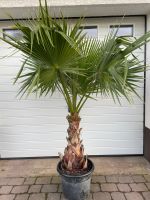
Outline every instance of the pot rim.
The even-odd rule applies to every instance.
[[[69,178],[75,178],[73,177],[78,178],[85,177],[91,174],[94,170],[95,169],[94,164],[90,159],[86,159],[89,160],[87,161],[91,163],[91,168],[87,173],[79,175],[80,174],[76,175],[71,174],[71,175],[64,173],[60,167],[61,161],[58,162],[57,167],[57,172],[62,176]]]

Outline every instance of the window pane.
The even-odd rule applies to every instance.
[[[83,26],[85,27],[80,27],[80,29],[83,29],[83,33],[86,33],[86,37],[93,37],[93,38],[97,37],[97,31],[98,33],[97,28],[97,26]]]
[[[111,25],[110,28],[110,29],[114,30],[114,33],[118,28],[117,36],[131,36],[132,38],[133,34],[133,25],[119,25],[121,26],[117,25],[113,25],[115,26]]]
[[[6,35],[5,37],[5,33],[19,40],[21,40],[23,36],[22,32],[16,29],[3,29],[4,35],[5,38],[9,39]]]

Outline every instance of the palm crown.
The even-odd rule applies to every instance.
[[[92,38],[87,38],[82,29],[81,26],[83,19],[78,20],[73,27],[69,25],[68,21],[62,17],[61,19],[55,19],[50,17],[46,0],[43,7],[40,2],[39,14],[36,20],[27,20],[26,24],[15,22],[15,28],[21,31],[23,36],[22,41],[3,33],[8,37],[0,38],[23,53],[24,62],[15,80],[21,79],[21,85],[19,93],[25,93],[29,94],[33,92],[37,93],[39,96],[43,95],[52,94],[57,90],[62,93],[69,109],[70,114],[68,117],[69,124],[68,133],[68,145],[65,151],[65,155],[61,157],[65,168],[69,170],[86,168],[87,164],[84,155],[84,149],[79,137],[81,129],[79,127],[80,118],[78,115],[87,100],[92,97],[93,94],[101,93],[103,95],[111,95],[115,99],[119,99],[121,95],[125,96],[129,101],[131,92],[136,93],[136,87],[143,77],[139,74],[145,70],[145,66],[133,55],[133,51],[140,47],[150,40],[150,34],[149,32],[137,39],[133,39],[122,37],[116,37],[117,32],[113,31],[108,34],[103,41]]]

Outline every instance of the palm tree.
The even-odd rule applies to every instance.
[[[52,95],[57,90],[62,94],[67,104],[69,113],[67,119],[69,124],[67,141],[68,143],[66,149],[65,147],[64,155],[60,154],[63,169],[70,173],[81,172],[87,169],[87,156],[84,155],[84,147],[80,138],[81,129],[79,125],[81,119],[79,115],[81,110],[88,99],[93,98],[93,94],[110,95],[115,100],[119,100],[123,94],[129,102],[130,100],[131,93],[138,95],[136,91],[138,84],[143,78],[139,73],[144,71],[145,67],[135,56],[133,52],[150,40],[150,34],[149,32],[137,39],[121,37],[116,37],[118,31],[113,31],[108,34],[102,42],[98,39],[88,38],[83,33],[81,26],[83,19],[79,19],[72,28],[63,16],[59,19],[52,18],[49,14],[46,0],[45,1],[45,6],[42,6],[40,0],[39,14],[36,19],[28,20],[24,23],[18,21],[14,22],[15,28],[22,32],[23,37],[20,41],[4,32],[5,37],[1,39],[23,53],[24,61],[19,72],[15,78],[15,82],[21,80],[19,93],[28,95],[32,92],[39,96],[50,94]]]

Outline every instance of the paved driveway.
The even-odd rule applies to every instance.
[[[108,176],[93,176],[92,179],[91,190],[91,194],[89,200],[146,200],[150,200],[150,175],[110,175]],[[44,177],[30,177],[22,178],[24,177],[6,178],[0,178],[0,200],[61,200],[65,200],[62,194],[61,184],[59,176],[46,176]]]
[[[150,164],[142,157],[125,157],[123,158],[93,158],[96,166],[95,172],[92,178],[91,191],[90,195],[89,200],[150,200]],[[0,200],[65,200],[62,194],[61,183],[60,179],[57,175],[55,168],[56,168],[57,159],[38,159],[34,160],[0,160]]]

